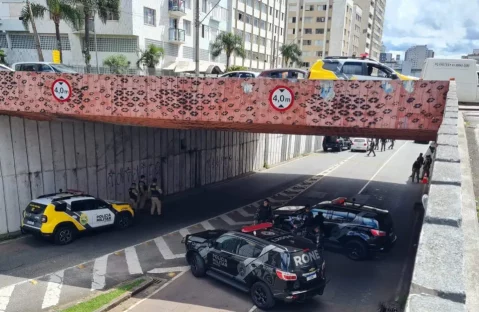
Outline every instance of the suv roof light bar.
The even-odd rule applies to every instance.
[[[273,227],[273,224],[269,222],[265,222],[267,223],[263,223],[255,225],[246,226],[242,227],[241,231],[244,233],[249,233],[260,230],[268,229]]]

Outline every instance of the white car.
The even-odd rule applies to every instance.
[[[14,70],[5,65],[1,64],[0,65],[0,71],[12,71]]]
[[[256,78],[259,74],[260,73],[248,71],[232,71],[219,76],[219,78]]]
[[[351,147],[351,151],[367,151],[368,149],[368,144],[367,139],[363,138],[354,138],[350,141],[352,141]]]

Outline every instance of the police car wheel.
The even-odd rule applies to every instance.
[[[349,240],[345,245],[346,250],[348,258],[352,259],[353,260],[362,260],[366,258],[368,254],[367,248],[365,244],[365,243],[362,242],[358,240]]]
[[[191,269],[192,274],[196,277],[202,277],[205,275],[206,271],[204,259],[197,253],[196,252],[192,254],[191,255],[189,261]]]
[[[275,300],[269,288],[265,283],[261,282],[256,282],[256,283],[252,285],[251,290],[250,289],[252,299],[254,303],[258,308],[263,309],[271,309],[275,304]]]
[[[55,230],[54,239],[55,243],[59,245],[65,245],[71,243],[74,239],[75,232],[73,227],[69,225],[64,225]]]
[[[119,229],[124,229],[128,228],[131,224],[131,217],[129,214],[125,213],[120,213],[117,218],[116,223],[116,227]]]

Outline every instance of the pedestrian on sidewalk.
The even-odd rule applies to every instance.
[[[387,139],[383,138],[381,140],[381,152],[385,151],[386,149],[386,140]]]
[[[148,197],[148,187],[145,176],[143,175],[141,175],[140,180],[138,184],[139,192],[139,198],[138,209],[141,210],[145,209],[145,207]]]
[[[375,151],[375,144],[374,140],[372,141],[371,142],[369,148],[369,154],[368,152],[367,156],[370,156],[371,153],[373,153],[375,158],[376,155],[374,149]]]
[[[412,169],[412,173],[410,177],[412,178],[412,182],[414,182],[414,178],[416,177],[417,181],[418,184],[419,182],[419,173],[421,168],[421,164],[419,156],[416,161],[413,164]]]
[[[161,216],[162,203],[161,201],[163,193],[161,189],[157,185],[157,179],[155,178],[154,177],[153,182],[150,186],[150,190],[151,206],[151,216],[155,215],[155,211],[157,211],[158,215]]]
[[[392,139],[390,141],[390,146],[387,148],[392,150],[393,148],[394,150],[394,141],[396,140]]]
[[[137,208],[139,196],[138,190],[136,186],[136,183],[133,182],[130,187],[128,191],[129,191],[129,196],[131,205],[133,209],[134,210],[138,209]]]

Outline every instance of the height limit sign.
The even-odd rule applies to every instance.
[[[278,86],[271,91],[269,99],[270,104],[272,107],[274,109],[281,112],[285,111],[292,107],[294,102],[294,95],[293,91],[289,88],[284,86]]]
[[[70,99],[72,91],[71,87],[67,80],[63,79],[58,79],[53,82],[52,87],[52,92],[53,96],[57,101],[64,102]]]

